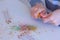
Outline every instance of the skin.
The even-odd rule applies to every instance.
[[[49,23],[53,24],[57,26],[60,25],[60,9],[58,9],[54,11],[49,13],[50,15],[51,13],[51,15],[45,18],[43,18],[43,20]]]
[[[31,14],[33,18],[37,19],[41,17],[40,13],[41,14],[47,13],[46,12],[45,7],[40,3],[39,5],[38,3],[33,7],[31,9]]]

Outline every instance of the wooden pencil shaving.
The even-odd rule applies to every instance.
[[[8,10],[4,10],[3,13],[5,20],[5,21],[7,24],[11,23],[11,20]]]

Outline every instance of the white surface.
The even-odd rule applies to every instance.
[[[34,25],[36,26],[39,27],[39,31],[37,31],[35,34],[37,34],[35,35],[37,40],[37,37],[39,35],[39,37],[40,39],[39,40],[60,40],[60,27],[57,27],[49,24],[45,24],[41,22],[41,20],[35,20],[31,16],[29,12],[29,8],[25,5],[17,0],[5,0],[0,2],[0,31],[1,33],[0,33],[0,40],[22,40],[17,38],[16,36],[17,34],[15,34],[15,36],[10,36],[8,34],[9,33],[9,29],[8,28],[9,28],[9,26],[14,25],[14,24],[23,23],[23,24],[30,24],[30,25]],[[12,19],[12,23],[8,25],[8,24],[6,24],[2,11],[7,8]],[[40,34],[37,33],[40,32]],[[13,24],[13,23],[15,23]],[[37,36],[36,35],[37,35]]]

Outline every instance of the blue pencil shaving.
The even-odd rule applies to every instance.
[[[20,30],[20,27],[18,26],[12,26],[12,28],[10,29],[18,31]]]

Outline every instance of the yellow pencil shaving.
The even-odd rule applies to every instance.
[[[35,31],[37,28],[34,26],[29,25],[26,27],[30,30]]]

